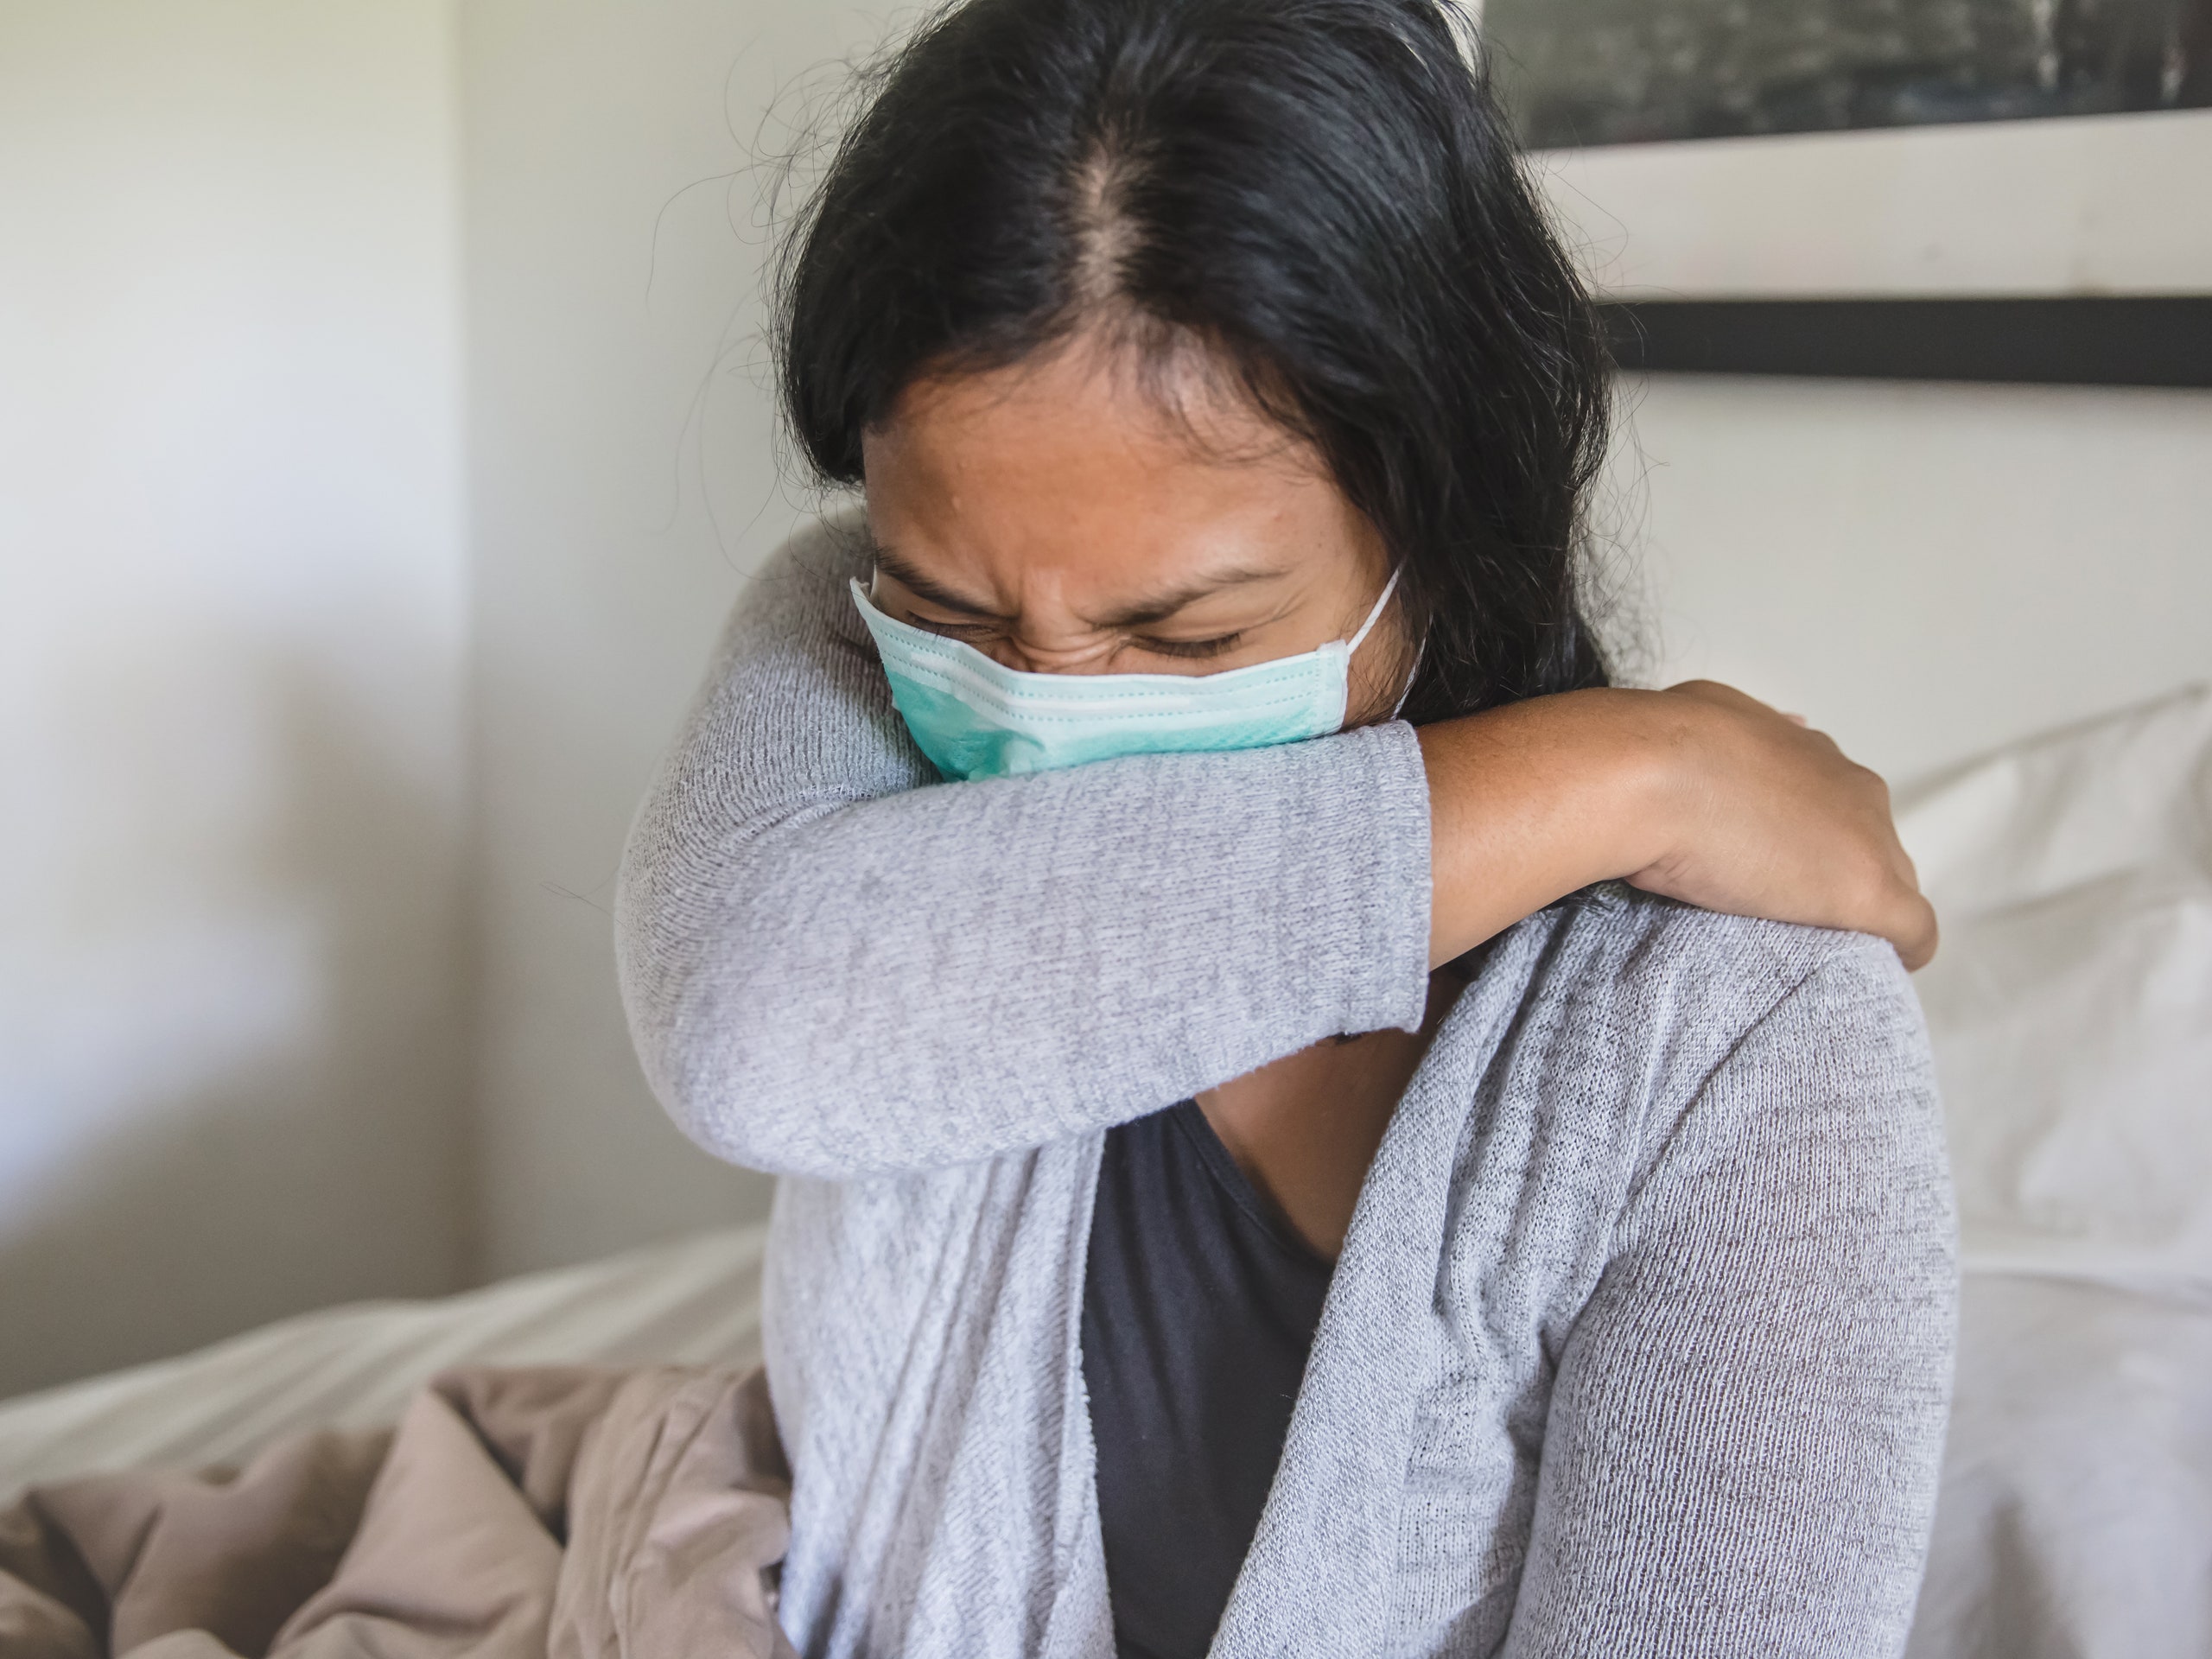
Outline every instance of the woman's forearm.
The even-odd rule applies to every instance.
[[[1655,765],[1640,750],[1632,715],[1616,693],[1602,691],[1544,699],[1422,728],[1418,734],[1429,783],[1431,814],[1431,965],[1451,960],[1558,899],[1598,881],[1625,878],[1664,852],[1667,843],[1656,822]]]
[[[1827,737],[1728,688],[1696,682],[1663,692],[1600,689],[1541,699],[1421,728],[1420,738],[1431,792],[1432,962],[1448,960],[1564,895],[1599,880],[1619,880],[1711,910],[1875,934],[1891,940],[1909,968],[1922,965],[1936,949],[1936,924],[1895,834],[1883,780],[1847,760]]]

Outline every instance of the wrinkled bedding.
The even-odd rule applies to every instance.
[[[465,1369],[443,1374],[416,1396],[395,1430],[320,1431],[282,1439],[235,1472],[113,1471],[32,1488],[0,1512],[0,1652],[14,1659],[585,1659],[585,1656],[711,1654],[721,1659],[781,1659],[793,1652],[775,1624],[771,1575],[786,1541],[788,1483],[761,1374],[666,1368],[625,1370],[584,1368]]]
[[[1934,1539],[1910,1659],[2196,1659],[2212,1651],[2212,690],[2198,688],[2014,745],[1898,795],[1900,830],[1944,922],[1944,950],[1918,979],[1944,1096],[1960,1202],[1964,1289],[1957,1386]]]
[[[2005,1274],[1968,1274],[1964,1286],[1958,1383],[1932,1548],[1907,1659],[2202,1659],[2212,1651],[2212,1296],[2156,1295],[2082,1281]]]
[[[321,1310],[261,1327],[194,1352],[0,1402],[0,1503],[31,1484],[124,1468],[244,1465],[276,1440],[310,1430],[389,1428],[433,1377],[462,1366],[684,1366],[744,1372],[761,1359],[760,1268],[766,1229],[759,1224],[674,1240],[588,1263],[537,1273],[436,1300],[372,1302]]]

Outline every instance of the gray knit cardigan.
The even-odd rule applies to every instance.
[[[754,580],[632,836],[618,899],[621,980],[642,1064],[668,1110],[709,1150],[779,1175],[766,1295],[771,1391],[796,1482],[781,1618],[804,1655],[1109,1659],[1113,1648],[1077,1336],[1090,1206],[1103,1131],[1334,1033],[1419,1024],[1426,995],[1430,855],[1425,774],[1411,728],[1397,722],[1268,751],[1128,760],[1023,779],[942,784],[910,743],[843,583],[867,559],[849,531],[829,524],[798,537]],[[1451,1011],[1387,1130],[1336,1270],[1275,1482],[1212,1649],[1218,1656],[1872,1656],[1903,1649],[1929,1533],[1955,1332],[1954,1212],[1923,1022],[1895,955],[1875,939],[1714,916],[1620,891],[1535,916],[1502,938]]]

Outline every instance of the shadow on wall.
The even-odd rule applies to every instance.
[[[28,714],[34,797],[22,802],[32,845],[16,874],[0,975],[0,1396],[168,1353],[302,1308],[353,1297],[441,1293],[457,1283],[466,1177],[456,950],[458,813],[432,776],[369,723],[365,702],[303,654],[170,630],[154,650],[110,639],[99,663]]]

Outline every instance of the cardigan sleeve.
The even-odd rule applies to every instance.
[[[617,962],[632,1033],[649,1082],[681,1128],[719,1156],[770,1171],[836,1179],[943,1166],[1045,1143],[1143,1115],[1338,1033],[1419,1025],[1425,995],[1430,895],[1427,779],[1412,728],[1396,722],[1263,751],[1134,758],[1023,778],[944,783],[911,743],[845,584],[868,567],[859,537],[828,523],[786,545],[752,582],[728,629],[701,694],[633,824],[617,890]]]
[[[1513,1659],[1679,1655],[1704,1658],[1897,1655],[1905,1647],[1929,1535],[1948,1407],[1956,1313],[1955,1225],[1939,1111],[1919,1009],[1891,951],[1874,940],[1843,943],[1733,1047],[1685,1111],[1662,1130],[1615,1228],[1610,1261],[1561,1350],[1542,1446],[1533,1533],[1505,1651]]]

